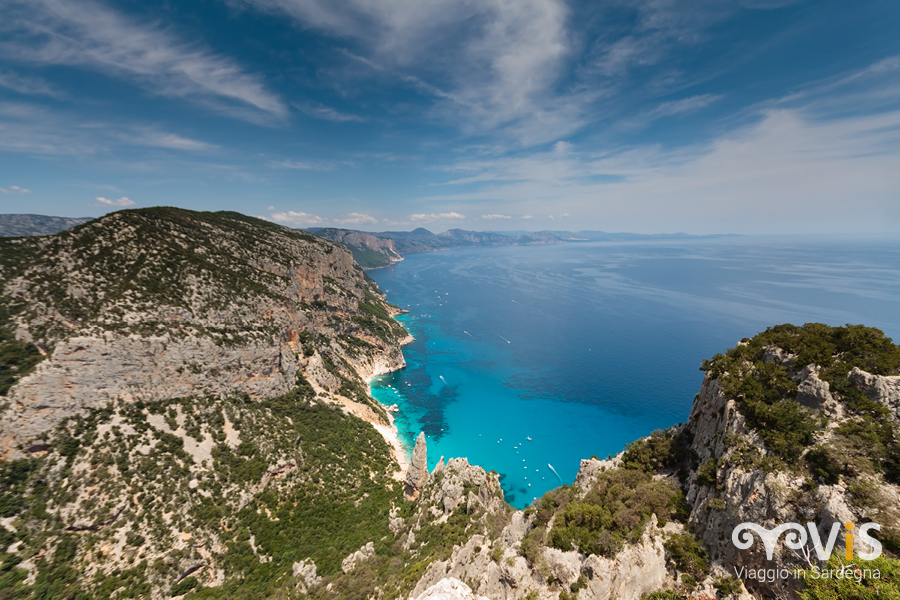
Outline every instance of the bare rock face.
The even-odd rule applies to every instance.
[[[830,387],[829,383],[821,380],[818,376],[819,368],[815,365],[808,365],[799,373],[798,377],[799,381],[797,393],[797,401],[801,404],[811,408],[822,409],[833,407],[835,402],[830,392]]]
[[[412,455],[412,459],[406,477],[406,488],[405,492],[407,500],[413,501],[417,499],[428,475],[427,466],[427,443],[423,432],[421,432],[417,438]]]
[[[808,478],[785,470],[766,472],[738,457],[750,447],[766,455],[765,446],[756,433],[748,428],[736,402],[723,394],[719,380],[707,376],[695,401],[685,430],[693,437],[691,446],[699,466],[715,460],[715,484],[699,483],[693,470],[686,489],[687,502],[693,507],[690,518],[694,534],[708,546],[717,563],[732,575],[736,568],[761,569],[808,567],[812,545],[804,551],[791,551],[783,546],[784,538],[780,539],[772,560],[767,559],[764,545],[758,538],[749,549],[737,549],[731,538],[734,528],[744,522],[753,523],[770,530],[785,523],[816,523],[820,539],[827,539],[834,523],[863,522],[874,518],[883,524],[893,518],[886,512],[872,513],[864,507],[855,506],[846,485],[818,485],[810,490]],[[799,381],[797,401],[828,416],[833,429],[848,413],[842,402],[830,392],[828,383],[817,378],[818,367],[811,365],[795,373],[795,381]],[[900,406],[900,377],[875,376],[855,368],[848,376],[869,397],[897,411]],[[792,578],[771,581],[745,581],[752,593],[761,597],[794,597],[799,589],[800,581]],[[869,483],[875,497],[896,498],[896,486],[870,479]],[[832,429],[826,428],[819,435],[820,443],[828,444]],[[838,535],[834,552],[843,553],[844,538]],[[858,550],[869,550],[858,545]]]
[[[468,585],[454,578],[445,578],[435,584],[424,591],[418,596],[412,600],[489,600],[482,596],[476,596]]]
[[[292,572],[295,579],[297,579],[297,589],[302,594],[306,594],[310,588],[316,586],[321,582],[321,578],[317,574],[317,569],[314,561],[310,559],[305,559],[301,561],[293,563],[292,568]]]
[[[855,384],[871,399],[881,403],[891,409],[896,417],[900,419],[900,376],[881,376],[870,374],[854,366],[848,376],[851,382]]]
[[[359,563],[369,559],[375,555],[374,545],[373,541],[368,543],[355,552],[343,559],[342,564],[342,570],[345,574],[349,573],[355,569]]]

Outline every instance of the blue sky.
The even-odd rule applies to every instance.
[[[124,207],[171,205],[201,210],[236,210],[295,226],[340,226],[377,231],[425,227],[437,231],[453,227],[482,230],[595,229],[611,231],[717,233],[900,233],[900,1],[614,0],[579,2],[556,0],[0,0],[0,211],[91,217]]]

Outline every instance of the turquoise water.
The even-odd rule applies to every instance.
[[[900,240],[743,238],[670,242],[596,243],[465,249],[411,255],[392,267],[369,272],[392,302],[410,312],[398,318],[417,340],[403,349],[409,367],[373,380],[372,393],[382,404],[398,403],[397,425],[408,448],[420,431],[426,432],[431,469],[440,457],[466,456],[470,462],[498,471],[509,503],[521,508],[553,487],[573,481],[581,458],[618,453],[630,441],[685,420],[701,382],[700,362],[771,325],[787,322],[865,323],[900,339]]]

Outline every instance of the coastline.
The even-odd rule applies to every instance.
[[[395,471],[392,477],[398,481],[403,481],[406,473],[410,465],[410,461],[407,455],[407,450],[403,445],[399,437],[399,432],[394,422],[393,414],[388,413],[390,421],[390,426],[381,425],[376,423],[372,423],[373,427],[384,437],[391,447],[395,458],[400,467],[399,471]]]
[[[390,446],[395,459],[401,468],[392,475],[394,479],[402,482],[410,465],[409,450],[405,447],[400,438],[393,413],[385,410],[389,421],[389,426],[382,425],[374,421],[370,421],[373,427],[380,433]],[[369,397],[384,408],[372,392],[372,383],[376,377],[405,367],[405,362],[395,369],[387,369],[383,370],[377,369],[364,379],[368,388]],[[407,332],[407,336],[398,342],[401,347],[412,342],[416,339]],[[401,314],[406,312],[401,309]]]

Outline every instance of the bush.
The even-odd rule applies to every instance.
[[[725,596],[732,595],[740,594],[742,587],[741,581],[737,577],[729,576],[715,578],[713,581],[714,586],[721,595]]]
[[[804,589],[799,596],[804,600],[871,600],[900,598],[900,562],[883,556],[871,561],[861,561],[849,569],[850,577],[840,578],[814,578],[808,573],[804,580]],[[842,570],[844,566],[840,558],[833,554],[831,559],[822,568],[830,570]],[[875,570],[879,572],[880,578],[865,577],[867,571],[873,575]]]
[[[688,600],[688,597],[671,590],[659,590],[642,596],[642,600]]]
[[[564,551],[576,548],[582,553],[609,556],[614,555],[626,541],[636,541],[641,535],[652,514],[656,514],[663,525],[671,512],[670,501],[677,496],[678,491],[669,480],[654,480],[651,473],[641,470],[620,468],[600,474],[592,488],[579,500],[572,500],[567,489],[545,495],[538,509],[537,519],[546,523],[555,512],[556,519],[548,537],[548,544]]]
[[[718,463],[717,459],[713,457],[708,459],[697,471],[695,480],[698,485],[709,486],[715,486],[717,482],[717,473]]]
[[[177,596],[185,594],[197,588],[200,582],[193,576],[189,576],[172,586],[170,594],[172,596]]]
[[[705,578],[708,571],[708,565],[709,557],[708,552],[704,545],[689,535],[677,534],[672,534],[667,537],[664,546],[668,557],[678,571],[696,580],[701,580]]]

